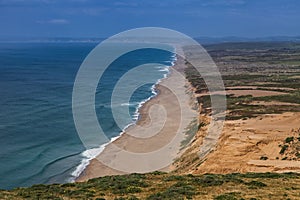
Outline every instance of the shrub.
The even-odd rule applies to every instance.
[[[217,196],[213,199],[216,200],[237,200],[237,199],[234,194],[223,194],[218,196]]]
[[[155,171],[148,174],[157,175],[163,175],[168,173],[166,172],[159,171]]]
[[[253,187],[258,187],[259,188],[268,186],[265,184],[265,183],[257,181],[250,181],[252,182],[244,183],[247,185]]]
[[[154,200],[169,199],[176,200],[186,199],[192,199],[192,196],[196,194],[195,191],[196,189],[192,186],[185,182],[180,181],[178,182],[167,189],[165,191],[150,195],[147,199],[148,200]]]
[[[264,156],[262,156],[261,155],[260,160],[268,160],[268,157]]]
[[[203,186],[218,186],[223,184],[224,182],[223,180],[218,177],[214,175],[204,175],[203,177],[195,179],[195,182]]]
[[[168,181],[181,181],[185,180],[185,177],[183,176],[176,175],[172,175],[167,177],[163,180]]]
[[[280,154],[284,154],[288,147],[288,145],[283,145],[280,151]]]
[[[142,191],[141,188],[132,186],[131,186],[127,188],[126,191],[128,193],[138,193]]]
[[[87,182],[88,186],[91,187],[95,187],[100,190],[109,190],[113,192],[111,193],[118,194],[123,194],[140,192],[141,191],[141,187],[148,187],[148,184],[144,181],[145,175],[143,174],[132,174],[128,175],[109,176],[96,179],[92,179]]]
[[[64,183],[66,184],[62,184],[61,187],[75,187],[77,185],[74,183]]]
[[[286,143],[289,143],[293,141],[294,139],[294,137],[287,137],[285,140]]]
[[[244,181],[236,176],[239,174],[227,174],[223,176],[224,183],[225,182],[233,182],[239,184],[244,183]]]
[[[271,172],[263,173],[254,173],[248,172],[250,173],[241,174],[237,175],[244,178],[281,178],[285,176],[286,174],[287,173],[282,174],[276,173],[269,173]]]

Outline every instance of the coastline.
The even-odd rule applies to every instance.
[[[165,77],[161,79],[152,87],[153,95],[143,102],[140,103],[137,109],[138,118],[135,124],[130,124],[124,128],[120,136],[112,139],[110,143],[105,144],[99,155],[91,159],[89,163],[80,175],[76,178],[76,182],[85,181],[92,178],[110,175],[116,175],[125,174],[125,172],[111,168],[101,162],[101,160],[113,164],[114,160],[120,152],[114,147],[116,146],[127,151],[135,153],[144,153],[151,152],[163,147],[167,143],[175,141],[177,145],[170,147],[169,155],[174,159],[179,156],[181,147],[180,143],[184,140],[185,136],[184,131],[185,129],[196,115],[197,112],[194,110],[190,104],[190,96],[186,92],[187,88],[186,87],[187,82],[184,77],[184,82],[177,81],[180,77],[178,72],[182,72],[186,66],[182,58],[177,58],[174,65],[169,67],[169,72]],[[164,115],[161,105],[167,112],[167,116],[172,116],[167,118],[163,125],[163,129],[160,129],[161,123],[160,117]],[[182,105],[178,105],[178,101],[174,101],[174,98],[178,98],[178,95],[181,95],[180,99],[184,99],[184,112],[178,109]],[[170,171],[172,164],[158,170],[165,171]],[[140,127],[146,127],[145,131],[141,131]],[[142,132],[141,138],[135,136]],[[167,88],[172,85],[173,89]],[[153,132],[158,134],[152,136]],[[175,137],[173,135],[178,132]],[[173,94],[175,91],[176,95]]]
[[[177,59],[174,53],[174,57],[175,59],[171,62],[173,66],[168,66],[165,68],[159,70],[159,71],[163,71],[168,73],[165,73],[163,78],[157,80],[155,84],[151,86],[151,89],[152,95],[146,99],[140,102],[136,108],[136,109],[133,115],[133,121],[125,126],[122,130],[119,135],[111,138],[109,142],[103,144],[99,147],[91,149],[88,149],[81,153],[81,154],[84,158],[81,162],[71,174],[72,178],[68,180],[70,181],[68,182],[76,182],[78,178],[82,175],[92,160],[96,159],[98,155],[102,153],[107,145],[111,144],[112,143],[123,135],[126,131],[126,130],[135,125],[136,125],[139,120],[140,114],[140,110],[142,106],[153,98],[154,98],[158,95],[159,91],[157,88],[157,86],[162,80],[167,78],[168,77],[170,73],[169,68],[174,66],[174,62],[175,63]]]

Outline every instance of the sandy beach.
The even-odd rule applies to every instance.
[[[147,172],[157,170],[166,171],[170,171],[170,167],[174,159],[180,155],[181,142],[185,137],[185,129],[194,118],[197,117],[197,111],[192,109],[193,102],[188,90],[191,90],[187,81],[182,73],[183,69],[186,67],[183,59],[179,57],[174,66],[170,68],[170,72],[167,78],[162,79],[160,83],[156,85],[156,90],[158,91],[158,95],[143,104],[139,110],[140,116],[136,124],[127,128],[119,138],[106,146],[104,150],[94,159],[90,163],[81,175],[75,181],[84,181],[92,178],[110,175],[123,174],[137,172]]]

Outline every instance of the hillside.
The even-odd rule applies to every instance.
[[[137,174],[114,176],[109,176],[100,178],[92,179],[86,182],[80,183],[57,184],[49,185],[36,185],[29,188],[20,188],[9,191],[0,191],[0,199],[54,199],[58,200],[69,199],[87,199],[102,200],[106,199],[123,200],[147,199],[147,200],[170,199],[178,200],[183,199],[203,199],[226,200],[237,200],[246,199],[250,200],[261,199],[299,199],[300,181],[300,175],[291,173],[282,174],[262,173],[256,173],[217,175],[208,174],[204,175],[178,175],[159,172],[155,172],[147,174]]]
[[[211,106],[210,95],[220,95],[216,93],[210,94],[204,81],[191,65],[187,62],[186,76],[194,88],[194,96],[198,100],[200,116],[198,120],[202,123],[193,131],[186,131],[190,140],[185,142],[185,150],[182,156],[175,161],[174,165],[176,173],[191,173],[195,174],[214,173],[218,174],[233,173],[262,172],[300,172],[299,152],[300,148],[299,144],[300,90],[300,44],[287,42],[281,43],[260,42],[262,43],[225,43],[206,47],[219,68],[225,85],[227,104],[226,118],[222,132],[215,146],[211,146],[209,155],[205,157],[199,157],[198,152],[206,136],[207,129],[210,123]]]

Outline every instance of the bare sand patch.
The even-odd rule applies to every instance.
[[[300,79],[300,76],[298,75],[296,76],[291,76],[288,78],[293,79]]]
[[[250,89],[248,90],[253,89],[257,89],[257,86],[233,86],[231,87],[227,87],[225,88],[230,90],[231,89]]]
[[[293,128],[300,128],[300,113],[284,113],[282,114],[272,114],[264,115],[246,120],[242,120],[226,121],[223,131],[216,148],[212,153],[208,155],[203,163],[191,172],[196,173],[233,173],[237,172],[241,173],[250,172],[282,172],[289,171],[300,172],[300,161],[295,161],[281,160],[279,143],[280,145],[286,138],[291,136],[291,132]],[[260,160],[262,157],[267,157],[267,160]]]

